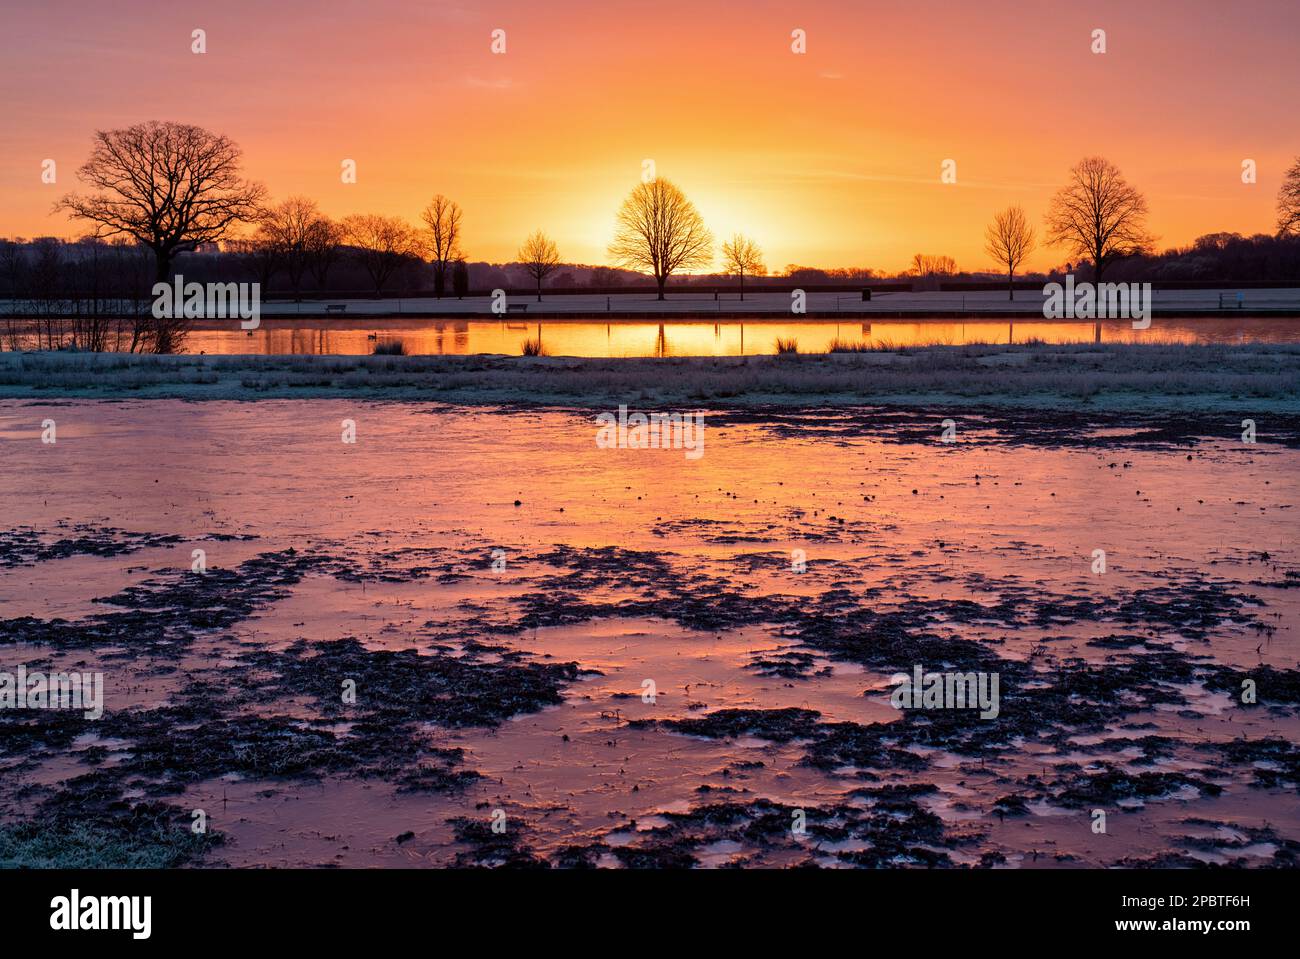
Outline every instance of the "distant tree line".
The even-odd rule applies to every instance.
[[[437,193],[421,213],[419,227],[390,214],[359,213],[334,221],[303,195],[271,203],[263,186],[242,176],[242,152],[230,139],[191,125],[153,121],[96,133],[90,156],[77,172],[91,192],[66,194],[54,207],[91,226],[91,236],[74,242],[46,238],[0,241],[1,345],[14,350],[23,342],[50,350],[70,343],[81,349],[168,353],[183,349],[188,320],[151,316],[151,286],[182,271],[187,282],[253,280],[265,295],[318,296],[363,290],[378,297],[394,289],[432,291],[437,298],[499,288],[531,287],[540,301],[545,286],[562,289],[654,285],[661,300],[669,287],[736,280],[743,300],[745,285],[858,283],[890,278],[865,268],[821,269],[790,264],[781,276],[769,274],[759,245],[739,233],[720,245],[721,273],[699,273],[715,261],[714,237],[682,189],[660,177],[634,187],[615,216],[616,232],[608,251],[613,267],[566,264],[553,240],[538,229],[525,238],[513,264],[469,263],[462,246],[464,212],[455,201]],[[1278,198],[1276,235],[1208,234],[1188,246],[1157,253],[1146,223],[1147,201],[1107,159],[1089,156],[1075,165],[1044,213],[1044,242],[1071,257],[1061,268],[1093,279],[1300,282],[1300,157],[1287,172]],[[1014,206],[996,214],[986,233],[986,250],[997,270],[960,274],[952,256],[918,253],[901,276],[925,290],[948,278],[1005,276],[1009,294],[1038,237],[1023,209]]]

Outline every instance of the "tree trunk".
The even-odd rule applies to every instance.
[[[1009,269],[1009,301],[1014,301],[1014,271]]]
[[[665,292],[666,276],[656,277],[658,289],[658,295],[657,299],[661,301],[665,299]]]
[[[183,315],[183,304],[174,302],[172,306],[173,317],[161,319],[151,316],[153,328],[153,352],[157,354],[169,354],[175,352],[178,344],[175,331],[180,321],[179,315]],[[171,255],[162,249],[155,249],[156,263],[156,283],[167,283],[170,279]]]
[[[542,286],[542,282],[541,277],[537,277],[537,301],[538,303],[542,302],[542,296],[541,292]]]

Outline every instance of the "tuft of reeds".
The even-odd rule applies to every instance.
[[[540,356],[545,356],[546,352],[541,342],[540,336],[533,338],[525,339],[521,345],[521,351],[523,356],[529,356],[533,357]]]
[[[375,344],[371,355],[406,356],[406,350],[403,341],[398,339]]]
[[[878,351],[879,347],[869,343],[863,342],[853,342],[836,338],[828,345],[827,353],[865,353]]]
[[[799,351],[797,338],[784,338],[778,337],[775,341],[775,346],[777,354],[784,355],[798,354]]]

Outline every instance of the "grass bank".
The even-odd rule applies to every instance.
[[[435,401],[474,405],[510,403],[604,407],[617,403],[693,407],[800,406],[863,404],[908,405],[955,401],[994,406],[1119,409],[1249,409],[1300,412],[1300,345],[1059,345],[1027,344],[920,348],[852,353],[734,357],[606,358],[471,356],[156,356],[74,353],[0,353],[0,399],[125,398],[239,399],[340,397]]]

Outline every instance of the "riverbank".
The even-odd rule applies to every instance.
[[[268,399],[349,397],[370,399],[429,400],[463,405],[518,404],[604,408],[621,403],[730,409],[763,406],[903,405],[913,407],[954,403],[1056,409],[1300,412],[1300,345],[1048,345],[1027,344],[876,350],[854,353],[729,357],[613,358],[473,356],[169,356],[75,353],[0,353],[0,399],[92,398]]]
[[[518,320],[632,322],[654,319],[699,319],[733,321],[769,317],[798,322],[808,320],[932,319],[937,320],[993,318],[1042,321],[1048,296],[1042,287],[1016,290],[1011,298],[1004,287],[995,289],[902,290],[876,288],[866,300],[862,288],[802,291],[801,312],[796,312],[794,290],[747,290],[742,300],[738,292],[688,288],[671,291],[661,301],[652,289],[585,293],[545,291],[540,299],[531,293],[509,292],[503,300],[484,291],[459,298],[387,293],[381,297],[342,293],[325,298],[262,298],[259,312],[263,319],[334,321],[363,318]],[[1300,314],[1300,286],[1278,287],[1243,286],[1188,289],[1162,288],[1157,284],[1150,294],[1151,315],[1157,318],[1192,316],[1207,318],[1293,318]],[[30,319],[45,313],[48,304],[0,299],[0,318]]]

